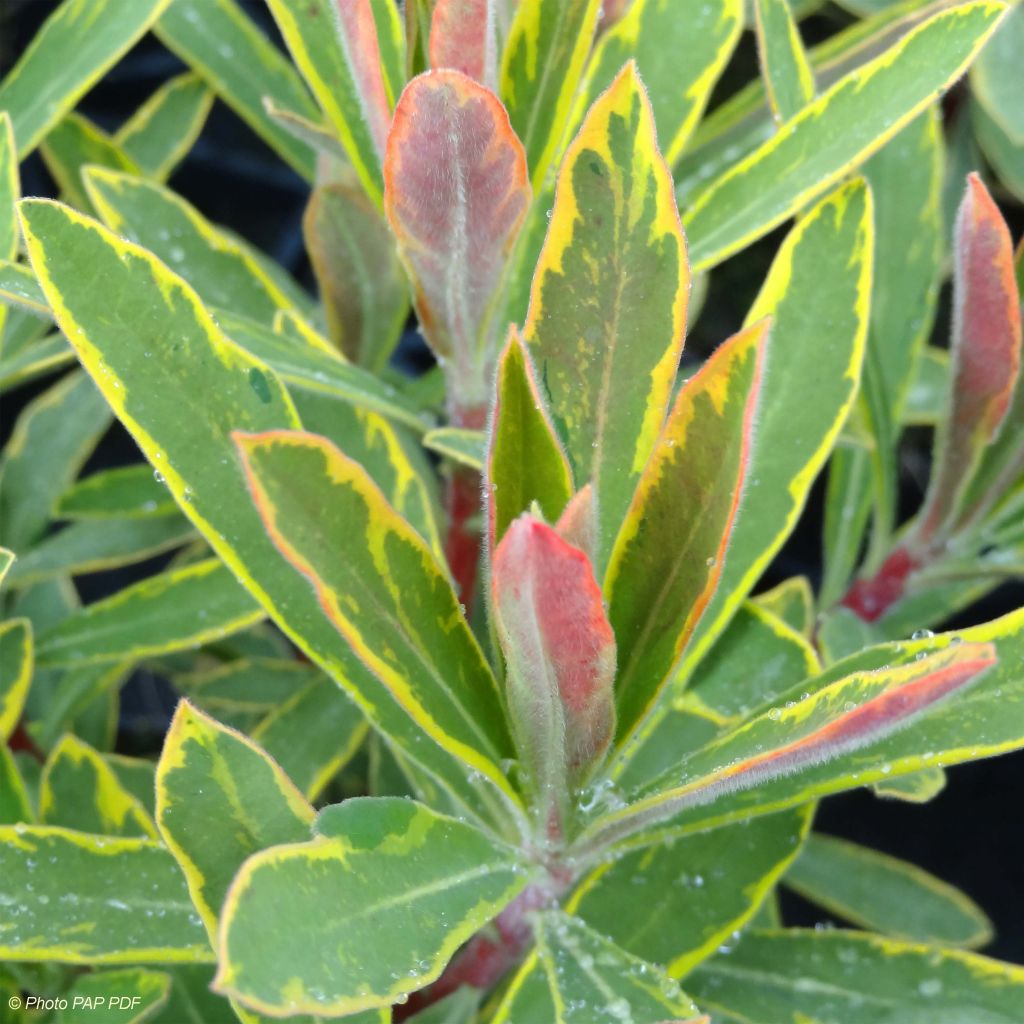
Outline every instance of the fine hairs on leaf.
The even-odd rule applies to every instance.
[[[1024,361],[1022,357],[1024,6],[996,0],[800,3],[790,0],[57,0],[26,6],[0,79],[0,991],[4,1023],[353,1021],[357,1024],[1016,1024],[1024,1004],[1024,976],[1009,929],[1024,913],[1009,885],[1024,722]],[[958,764],[1002,756],[983,782],[1011,811],[987,820],[954,782]],[[908,830],[924,835],[935,874],[894,855]],[[797,927],[785,888],[817,907],[823,928]],[[861,789],[838,817],[822,802]]]

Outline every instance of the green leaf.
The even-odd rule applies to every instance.
[[[208,559],[182,569],[172,569],[149,577],[76,612],[39,636],[38,659],[41,666],[90,664],[113,661],[137,660],[209,643],[243,629],[264,618],[263,611],[219,559]]]
[[[277,1015],[302,1012],[341,1015],[389,1004],[436,979],[453,952],[520,892],[528,880],[510,853],[473,828],[412,802],[391,798],[363,798],[326,810],[319,820],[320,837],[306,843],[274,848],[252,856],[243,866],[229,890],[220,931],[221,964],[214,987],[258,1011]],[[330,916],[322,914],[324,905],[333,908]],[[359,927],[359,921],[372,921],[372,927]]]
[[[348,359],[377,372],[385,367],[400,337],[408,311],[407,286],[390,232],[378,209],[360,190],[341,183],[330,183],[314,189],[303,218],[303,229],[306,246],[318,283],[332,340]]]
[[[524,0],[517,7],[506,39],[500,76],[501,92],[514,132],[523,141],[531,185],[539,192],[548,170],[565,143],[573,99],[595,32],[600,5],[598,0]]]
[[[54,509],[55,518],[76,520],[87,519],[141,518],[175,514],[178,508],[163,483],[157,479],[148,465],[142,463],[98,472],[77,481],[60,497]]]
[[[810,1020],[834,1020],[849,1024],[875,1024],[881,1020],[909,1024],[1012,1024],[1017,1020],[1024,990],[1024,969],[972,954],[940,950],[928,946],[896,942],[863,933],[836,931],[817,932],[792,929],[784,932],[757,932],[746,935],[731,952],[700,966],[686,981],[694,997],[726,1021],[741,1020],[750,1024],[772,1024],[792,1017],[794,1005]]]
[[[60,334],[54,333],[42,339],[19,348],[16,353],[5,352],[0,359],[0,393],[55,371],[74,361],[74,353]],[[0,309],[0,319],[3,319],[3,313]]]
[[[100,837],[51,826],[0,826],[0,904],[15,911],[8,914],[0,933],[0,957],[28,962],[55,961],[76,964],[160,963],[212,962],[213,956],[175,860],[163,846],[149,839]],[[75,901],[68,900],[68,879],[75,879]]]
[[[321,608],[310,585],[276,552],[250,500],[230,432],[298,428],[298,418],[273,370],[232,344],[219,330],[192,290],[148,252],[119,239],[101,225],[55,203],[23,201],[20,207],[30,251],[50,297],[59,300],[58,317],[83,361],[96,376],[106,397],[183,508],[221,558],[293,641],[337,680],[391,742],[458,801],[461,813],[479,815],[486,793],[466,780],[464,766],[435,743],[422,743],[422,732],[381,683],[355,658]],[[138,336],[139,322],[160,325],[150,359],[145,358]],[[88,281],[101,272],[110,285],[101,295]],[[93,268],[90,275],[80,274],[83,265]]]
[[[297,391],[293,397],[304,427],[309,431],[324,436],[365,469],[396,510],[420,535],[438,556],[442,549],[435,510],[436,497],[431,489],[433,470],[426,464],[418,445],[399,428],[374,411],[356,407],[333,396],[312,392]]]
[[[168,1001],[162,1010],[146,1024],[234,1024],[238,1024],[239,1018],[229,1001],[213,993],[209,988],[214,972],[211,967],[197,966],[173,966],[169,971],[173,979]],[[84,1024],[95,1024],[94,1020]]]
[[[835,915],[861,927],[900,939],[969,948],[979,947],[989,943],[993,934],[992,925],[982,910],[962,892],[914,865],[871,849],[840,839],[815,833],[809,837],[799,857],[786,874],[786,885]]]
[[[796,22],[787,0],[756,0],[754,7],[760,63],[770,106],[775,120],[783,124],[813,100],[815,92],[814,74],[804,48]]]
[[[24,552],[10,572],[11,586],[23,587],[60,576],[100,571],[138,562],[184,543],[194,536],[191,524],[179,516],[136,519],[83,520],[72,524],[46,538]]]
[[[601,578],[641,473],[664,422],[683,341],[689,276],[685,248],[668,169],[657,150],[652,111],[633,64],[628,64],[592,108],[563,160],[548,232],[533,281],[529,313],[524,332],[578,484],[593,481],[598,519],[595,565]]]
[[[30,403],[21,413],[6,447],[0,469],[0,537],[4,545],[19,554],[42,536],[53,507],[74,479],[110,421],[110,413],[97,389],[85,374],[76,372],[67,375]],[[39,472],[40,466],[46,466],[46,472]]]
[[[339,6],[329,0],[266,0],[284,40],[307,84],[334,128],[367,194],[379,204],[382,193],[381,163],[390,115],[374,20],[369,0],[356,0]]]
[[[38,316],[49,316],[49,309],[34,277],[29,267],[22,264],[10,262],[0,262],[0,301],[7,305],[12,305]]]
[[[195,143],[205,123],[214,99],[214,94],[199,75],[193,72],[186,72],[168,80],[149,97],[122,126],[113,138],[121,149],[144,173],[158,181],[164,181]]]
[[[870,195],[859,179],[842,187],[807,213],[784,241],[758,297],[747,317],[747,324],[772,316],[771,358],[761,390],[756,439],[746,477],[745,497],[738,511],[718,586],[696,631],[678,677],[684,679],[701,658],[784,542],[800,515],[814,478],[824,463],[853,402],[857,389],[866,333],[872,262],[872,212]],[[819,324],[830,323],[830,345],[821,346]]]
[[[942,136],[938,107],[932,107],[893,139],[864,165],[864,174],[872,190],[875,207],[875,266],[871,299],[869,332],[864,364],[862,406],[875,441],[876,517],[872,532],[872,553],[886,550],[895,521],[898,480],[897,449],[903,412],[914,369],[930,332],[934,316],[942,262]]]
[[[427,431],[422,438],[423,446],[456,463],[479,471],[483,471],[488,436],[482,431],[453,427],[440,427]]]
[[[249,855],[276,845],[306,839],[315,813],[288,777],[259,747],[239,733],[224,726],[182,701],[179,705],[164,743],[156,777],[157,817],[161,835],[183,870],[194,902],[215,946],[218,917],[232,879]]]
[[[26,787],[14,757],[6,742],[0,743],[0,825],[32,822],[35,818]]]
[[[639,480],[634,497],[613,548],[604,587],[609,603],[609,616],[620,648],[616,681],[617,743],[626,743],[654,706],[684,652],[720,578],[746,475],[750,469],[757,408],[770,324],[764,320],[724,343],[697,374],[683,386]]]
[[[13,618],[0,623],[0,650],[3,656],[0,662],[0,741],[6,742],[18,725],[32,679],[33,671],[33,646],[32,623],[26,618]]]
[[[107,739],[111,726],[116,727],[116,720],[112,723],[99,714],[98,708],[106,708],[106,714],[115,714],[116,708],[111,707],[110,695],[114,693],[131,667],[129,663],[118,662],[113,664],[106,663],[81,667],[67,673],[51,670],[41,670],[35,689],[40,692],[40,699],[32,702],[39,708],[33,715],[32,731],[37,744],[44,749],[51,748],[65,731],[78,731],[97,747],[110,746]],[[53,685],[45,690],[42,685],[47,678],[54,679]],[[49,691],[50,697],[44,700],[41,695]],[[92,732],[85,731],[87,723]]]
[[[801,684],[808,696],[786,701],[785,707],[775,707],[721,733],[698,750],[683,755],[660,776],[642,785],[634,802],[596,822],[579,841],[583,849],[597,850],[648,825],[685,813],[706,823],[730,820],[725,811],[754,800],[755,814],[798,804],[816,795],[808,782],[826,765],[844,788],[872,779],[859,778],[850,768],[863,748],[873,749],[893,736],[926,735],[941,710],[932,706],[971,683],[997,663],[992,643],[957,644],[898,666],[852,670],[843,662],[818,678]],[[904,728],[922,719],[913,731]]]
[[[695,1005],[680,990],[678,984],[655,967],[629,954],[578,920],[556,911],[550,911],[536,918],[535,933],[538,947],[514,977],[492,1020],[492,1024],[525,1024],[548,1020],[555,1024],[591,1024],[598,1015],[621,1021],[650,1021],[691,1017],[697,1013]]]
[[[327,615],[361,661],[371,669],[425,732],[491,780],[515,805],[516,801],[496,762],[511,755],[511,745],[500,710],[502,696],[466,621],[445,572],[417,534],[401,519],[361,468],[323,438],[297,432],[279,431],[255,435],[235,433],[255,504],[276,547],[313,586]],[[339,547],[338,538],[352,541]]]
[[[1006,9],[1002,3],[979,0],[936,13],[884,53],[846,76],[780,128],[777,133],[688,201],[684,219],[694,271],[701,271],[719,262],[778,225],[874,153],[960,76],[995,28]]]
[[[41,153],[48,170],[60,187],[62,198],[85,212],[94,212],[83,185],[82,172],[85,165],[94,165],[132,174],[140,173],[139,168],[117,145],[111,137],[82,115],[72,112],[64,117],[47,135],[41,144]]]
[[[15,209],[15,204],[20,197],[20,185],[19,164],[10,114],[4,109],[0,114],[0,259],[10,261],[16,258],[19,238],[19,234]],[[0,315],[0,328],[4,323]]]
[[[1024,145],[1024,112],[1019,101],[1020,90],[1024,84],[1019,56],[1024,43],[1024,10],[1018,5],[1013,5],[1000,27],[971,68],[970,79],[972,97],[1007,136],[1019,146]]]
[[[724,726],[741,724],[752,712],[762,709],[820,671],[820,663],[807,640],[774,615],[750,601],[741,605],[720,638],[700,662],[686,691],[661,715],[654,726],[642,732],[639,749],[632,752],[619,781],[627,789],[658,774],[677,762],[681,751],[697,749]]]
[[[263,363],[267,364],[289,384],[308,390],[339,397],[356,406],[374,410],[389,418],[420,431],[426,429],[425,414],[419,406],[396,389],[360,367],[345,362],[334,352],[317,348],[310,344],[299,346],[287,338],[247,318],[218,310],[217,322],[234,343]]]
[[[104,754],[104,760],[114,771],[123,788],[139,801],[151,818],[155,817],[155,793],[154,774],[155,766],[154,761],[117,754]]]
[[[670,977],[683,977],[746,924],[798,855],[810,826],[815,805],[807,806],[687,837],[674,844],[638,851],[593,871],[571,897],[567,909],[638,957],[664,965]]]
[[[113,771],[91,747],[73,735],[67,733],[51,751],[42,772],[39,800],[39,819],[41,824],[56,825],[102,835],[158,838],[154,824],[141,804],[123,788]]]
[[[97,211],[107,226],[122,236],[147,248],[194,286],[204,304],[238,311],[260,322],[271,322],[277,310],[293,306],[292,295],[284,293],[243,246],[214,227],[180,196],[154,182],[98,167],[90,167],[84,173],[86,188]]]
[[[489,324],[488,317],[508,255],[529,205],[530,192],[524,151],[497,96],[457,71],[441,70],[417,77],[404,89],[388,139],[384,170],[384,208],[413,288],[413,300],[423,334],[437,356],[446,364],[454,426],[481,427],[485,418],[495,331],[506,326]]]
[[[109,1024],[140,1024],[153,1019],[153,1015],[166,1005],[169,998],[172,981],[171,974],[139,968],[128,968],[87,973],[79,976],[62,997],[67,1007],[58,1010],[55,1024],[94,1024],[98,1011]]]
[[[816,617],[813,594],[807,576],[795,576],[784,581],[768,591],[757,595],[754,601],[758,606],[776,616],[797,633],[810,640],[814,630]]]
[[[66,0],[50,16],[0,85],[0,109],[8,110],[13,124],[19,159],[26,157],[46,133],[78,100],[141,36],[171,0]]]
[[[1010,136],[979,102],[972,95],[970,107],[970,120],[974,130],[974,137],[985,157],[994,170],[999,181],[1014,196],[1019,200],[1024,196],[1024,142]],[[974,167],[980,162],[980,157],[976,155]]]
[[[176,675],[173,680],[176,688],[184,691],[199,707],[238,710],[269,711],[284,703],[320,676],[319,670],[309,665],[292,659],[262,657],[234,660],[212,669]],[[352,715],[358,714],[353,707]]]
[[[948,351],[927,344],[921,350],[916,361],[906,400],[903,416],[904,422],[908,425],[934,426],[947,415],[950,371]]]
[[[737,44],[743,24],[742,4],[735,0],[718,0],[713,5],[690,0],[634,0],[620,19],[599,37],[577,99],[574,123],[578,123],[585,111],[610,84],[627,61],[634,60],[650,99],[660,147],[670,165],[676,163],[701,118],[715,84]]]
[[[922,804],[928,802],[944,790],[947,782],[947,775],[941,767],[928,768],[892,779],[883,779],[873,783],[872,788],[878,797],[896,799],[913,804]]]
[[[155,32],[162,42],[188,65],[196,70],[223,101],[230,107],[297,172],[311,182],[315,176],[315,154],[312,149],[280,127],[264,110],[263,98],[270,97],[283,108],[295,111],[313,121],[318,120],[319,113],[292,64],[249,18],[234,0],[174,0],[156,23]]]
[[[848,447],[838,444],[833,452],[829,464],[826,492],[823,538],[824,570],[819,596],[820,605],[825,609],[834,606],[844,595],[860,560],[864,535],[872,509],[873,486],[872,458],[870,452],[861,447]]]
[[[308,800],[316,799],[334,777],[355,754],[367,735],[367,724],[359,710],[328,676],[312,672],[313,677],[268,715],[253,732],[252,737],[282,768]]]
[[[548,522],[556,522],[572,495],[572,474],[564,451],[553,426],[540,390],[531,358],[514,326],[498,364],[487,451],[487,478],[485,486],[489,525],[489,543],[495,548],[513,521],[536,501]]]

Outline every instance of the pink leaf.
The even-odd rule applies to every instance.
[[[431,67],[456,69],[492,90],[497,91],[497,54],[494,0],[438,0],[432,18],[429,45]]]

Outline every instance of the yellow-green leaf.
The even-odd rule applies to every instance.
[[[0,623],[0,715],[0,741],[6,741],[16,728],[27,696],[33,673],[33,642],[31,622],[26,618],[13,618]]]

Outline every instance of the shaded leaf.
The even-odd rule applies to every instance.
[[[157,479],[148,465],[141,464],[100,471],[77,481],[59,498],[54,509],[54,517],[68,519],[104,519],[131,518],[173,514],[178,509],[163,483]]]
[[[0,623],[0,650],[2,654],[0,661],[0,741],[6,742],[18,725],[32,679],[33,671],[33,634],[31,622],[26,618],[12,618]]]
[[[756,0],[754,6],[756,33],[762,74],[773,115],[779,123],[787,121],[813,100],[815,92],[814,75],[802,43],[799,30],[787,0]]]
[[[103,1016],[112,1024],[135,1024],[150,1020],[168,1001],[172,980],[168,973],[136,968],[128,968],[87,973],[79,976],[69,988],[63,998],[68,1007],[58,1010],[56,1024],[88,1024],[95,1019],[97,1009],[102,1008]]]

